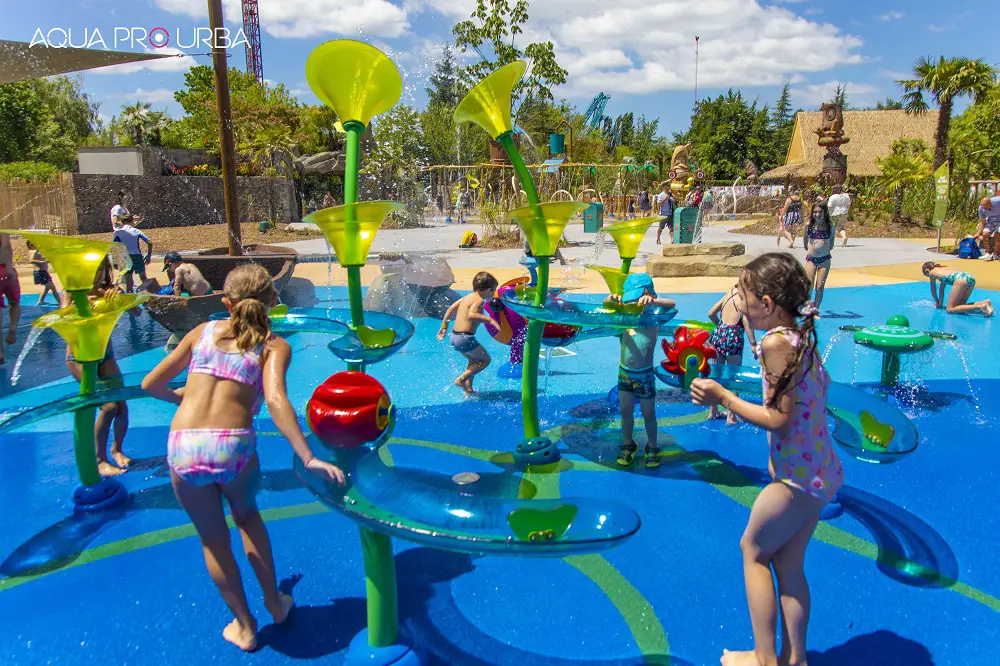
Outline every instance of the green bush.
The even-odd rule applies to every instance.
[[[20,161],[0,164],[0,182],[8,183],[19,182],[45,182],[59,175],[62,171],[57,167],[49,163],[33,161]]]

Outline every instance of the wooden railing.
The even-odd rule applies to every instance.
[[[66,173],[47,182],[35,183],[18,183],[10,184],[0,183],[0,229],[38,229],[60,234],[74,234],[77,230],[77,220],[71,176]]]

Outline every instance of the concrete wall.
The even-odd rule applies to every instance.
[[[105,174],[141,176],[144,172],[143,157],[140,147],[102,147],[98,148],[78,148],[79,174]]]
[[[78,230],[80,234],[111,232],[110,211],[115,202],[118,190],[127,192],[130,211],[144,217],[143,229],[163,227],[192,226],[204,224],[225,224],[222,178],[216,177],[106,175],[78,173],[72,176]],[[292,182],[279,178],[237,177],[238,203],[241,221],[258,221],[268,218],[269,206],[280,223],[300,221]]]

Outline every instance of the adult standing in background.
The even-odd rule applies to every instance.
[[[127,292],[132,293],[134,289],[133,275],[138,275],[141,283],[145,282],[147,278],[145,267],[151,260],[153,246],[149,238],[142,232],[131,225],[132,216],[126,214],[125,218],[117,219],[114,224],[115,230],[112,241],[124,245],[131,261],[131,266],[123,273]],[[144,258],[139,245],[140,239],[147,244],[147,252]]]
[[[112,208],[110,212],[112,227],[115,228],[116,221],[125,222],[127,218],[131,218],[128,224],[137,224],[142,222],[141,216],[133,215],[126,206],[126,200],[127,196],[124,191],[119,191],[117,197],[117,202]]]
[[[676,200],[671,190],[669,181],[662,182],[662,191],[657,195],[656,200],[660,214],[662,218],[659,223],[656,240],[657,245],[661,245],[661,237],[664,227],[668,228],[670,233],[671,243],[674,231],[673,215],[676,204]]]
[[[982,258],[987,261],[997,260],[1000,253],[1000,196],[982,198],[978,211],[980,222],[979,228],[975,237],[980,238],[987,251]]]
[[[331,192],[327,191],[323,198],[323,207],[327,208],[335,206],[335,201],[333,196]]]
[[[842,247],[846,247],[848,238],[847,230],[849,210],[851,205],[851,199],[848,193],[844,192],[842,185],[837,184],[832,187],[832,193],[827,202],[831,221],[837,235],[843,238]]]

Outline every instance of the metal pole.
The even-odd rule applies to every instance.
[[[220,153],[229,250],[230,256],[240,256],[244,254],[241,238],[237,200],[237,192],[235,166],[235,150],[233,141],[227,54],[221,43],[221,38],[224,22],[222,0],[208,0],[209,22],[213,37],[213,47],[212,51],[220,138]]]
[[[695,39],[696,44],[695,57],[695,74],[694,97],[694,101],[696,107],[698,98],[698,77],[699,55],[699,44],[700,36],[696,36]]]

